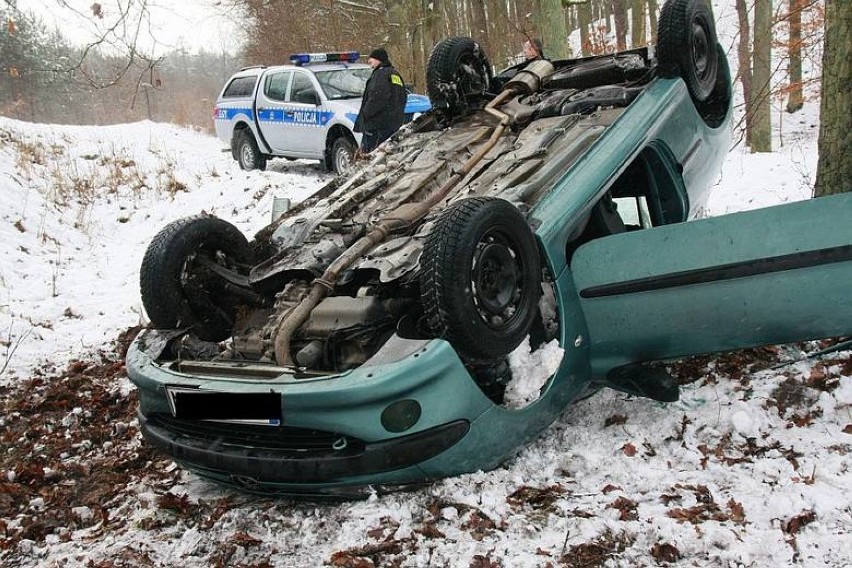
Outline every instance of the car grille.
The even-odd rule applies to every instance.
[[[148,417],[148,421],[151,426],[163,428],[174,434],[181,435],[197,440],[205,440],[212,444],[235,447],[281,451],[304,452],[359,451],[364,449],[365,445],[364,441],[337,433],[286,426],[269,426],[199,421],[180,420],[166,414],[155,414]]]

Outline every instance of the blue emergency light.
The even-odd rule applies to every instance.
[[[357,61],[360,56],[359,52],[353,51],[346,52],[324,53],[308,53],[292,54],[289,59],[292,64],[297,65],[302,65],[310,63],[329,62],[348,62],[353,63]]]

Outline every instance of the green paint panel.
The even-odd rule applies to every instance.
[[[593,375],[600,377],[609,369],[627,363],[852,333],[852,203],[852,193],[834,196],[612,236],[591,242],[580,248],[572,260],[572,270],[590,334]]]

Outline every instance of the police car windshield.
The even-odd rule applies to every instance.
[[[366,83],[369,78],[372,71],[370,68],[348,68],[344,69],[340,69],[320,71],[314,73],[327,98],[331,100],[357,98],[362,97],[364,92]]]

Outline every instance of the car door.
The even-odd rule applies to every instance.
[[[264,77],[264,82],[259,88],[259,93],[257,97],[257,108],[258,126],[262,135],[274,153],[279,155],[286,152],[288,144],[288,131],[290,124],[287,120],[287,97],[294,74],[293,70],[269,71]]]
[[[852,334],[852,203],[852,194],[842,194],[767,208],[618,234],[592,241],[578,248],[570,265],[589,332],[590,350],[594,376],[604,376],[609,369],[630,363],[754,346]]]
[[[310,74],[303,70],[296,70],[291,83],[285,111],[285,143],[290,153],[298,156],[322,159],[323,155],[326,132],[325,126],[330,118],[330,113],[324,109],[320,94],[315,85]]]

